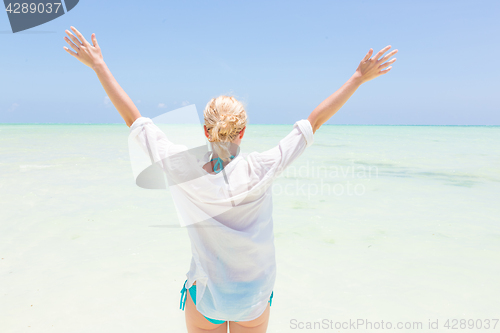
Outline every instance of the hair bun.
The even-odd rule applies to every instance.
[[[223,114],[221,115],[220,116],[220,122],[226,123],[235,123],[239,120],[238,119],[235,115],[229,114]]]
[[[227,114],[223,114],[219,116],[219,120],[217,123],[221,129],[226,130],[231,128],[235,126],[233,125],[239,120],[233,115]]]
[[[209,141],[215,143],[219,142],[222,143],[232,141],[242,129],[246,126],[247,120],[247,116],[242,103],[238,101],[233,97],[223,95],[216,98],[213,98],[207,105],[204,111],[205,124],[209,133]],[[222,148],[224,147],[215,148],[213,149],[218,150],[218,155],[222,158],[228,157],[231,155]]]

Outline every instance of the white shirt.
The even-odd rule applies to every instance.
[[[261,153],[239,154],[218,174],[209,174],[201,167],[209,162],[211,153],[206,146],[192,149],[172,143],[150,118],[140,117],[130,126],[129,145],[134,175],[139,186],[150,188],[165,188],[159,175],[166,176],[178,214],[181,225],[186,226],[191,241],[192,257],[190,269],[187,274],[186,288],[190,288],[196,280],[196,306],[199,312],[212,319],[236,321],[248,321],[259,317],[265,310],[275,283],[276,269],[272,212],[272,181],[313,143],[313,131],[309,120],[300,120],[295,123],[291,132],[273,148]]]

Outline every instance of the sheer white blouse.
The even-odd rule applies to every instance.
[[[207,317],[220,320],[243,321],[253,320],[264,312],[275,283],[276,269],[272,212],[273,208],[271,190],[272,181],[313,143],[313,131],[310,122],[304,119],[297,121],[289,134],[280,141],[278,145],[264,152],[240,153],[218,174],[209,174],[201,167],[209,162],[211,153],[206,146],[192,149],[171,142],[150,118],[140,117],[130,126],[129,143],[132,165],[137,185],[148,188],[166,188],[164,181],[165,175],[175,204],[180,223],[186,228],[191,241],[192,257],[185,287],[189,289],[196,280],[196,306],[198,311]]]

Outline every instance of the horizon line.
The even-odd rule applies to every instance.
[[[500,126],[500,124],[493,125],[479,124],[472,125],[470,124],[324,124],[321,126],[480,126],[484,127],[488,126],[495,127]],[[33,122],[29,123],[0,123],[0,126],[5,125],[124,125],[128,127],[125,123],[38,123]],[[270,126],[277,125],[292,125],[295,123],[268,124],[270,123],[252,123],[251,125],[266,125]],[[175,123],[170,125],[194,125],[196,124]],[[164,124],[158,124],[161,125],[166,125]]]

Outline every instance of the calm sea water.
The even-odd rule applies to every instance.
[[[422,323],[422,328],[400,330],[426,332],[446,331],[446,320],[461,319],[480,321],[499,319],[500,309],[500,158],[500,127],[434,126],[323,126],[315,135],[315,142],[275,183],[273,188],[275,236],[278,272],[268,332],[295,332],[319,321],[323,330],[332,323],[365,320],[377,323]],[[190,264],[190,245],[186,230],[179,226],[169,191],[141,189],[135,186],[129,159],[127,142],[129,130],[125,125],[0,125],[0,298],[0,332],[89,332],[153,331],[185,332],[184,312],[179,309],[180,291]],[[292,129],[292,125],[250,125],[243,141],[243,152],[262,151],[271,148]],[[438,321],[439,330],[428,330],[429,321]],[[358,326],[360,332],[382,331]]]

